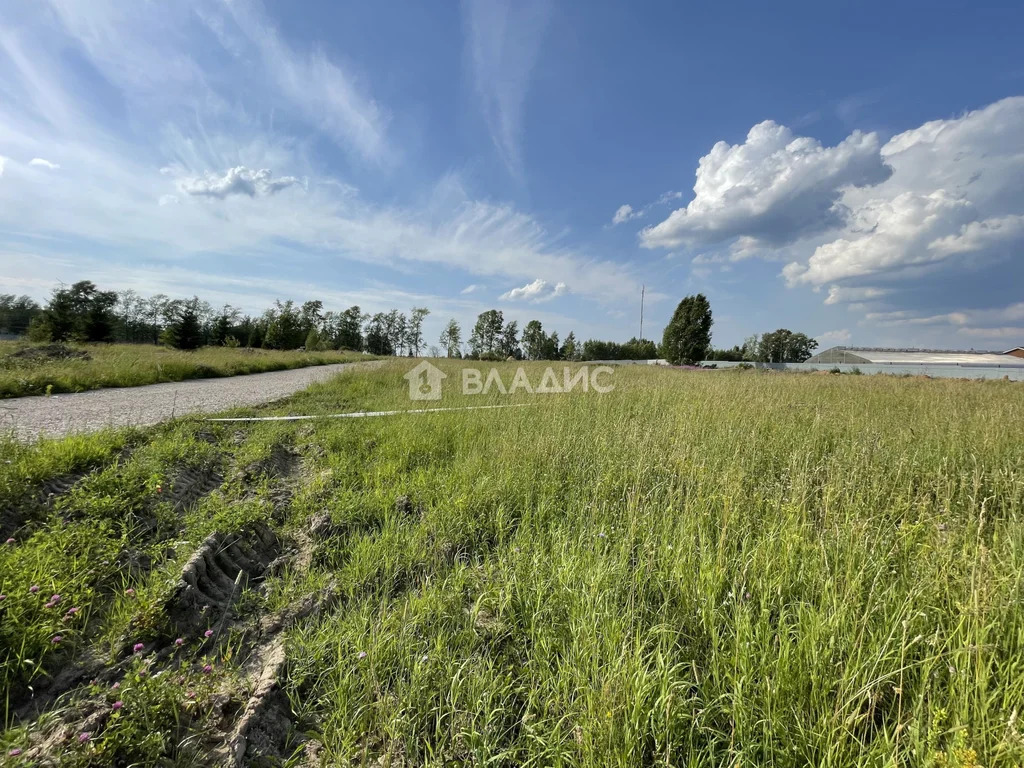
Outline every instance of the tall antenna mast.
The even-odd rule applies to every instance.
[[[642,342],[643,338],[643,319],[644,305],[645,285],[642,285],[641,301],[640,316],[640,334],[639,338]]]

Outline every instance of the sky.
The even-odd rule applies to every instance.
[[[477,314],[493,307],[521,323],[538,318],[548,331],[622,341],[640,333],[641,289],[645,291],[644,336],[656,339],[684,295],[703,292],[713,305],[713,345],[724,348],[780,326],[809,334],[825,348],[838,344],[1003,350],[1024,343],[1024,8],[1021,2],[867,2],[715,3],[496,0],[377,2],[254,0],[4,0],[0,32],[0,291],[45,299],[56,283],[89,279],[106,289],[191,296],[257,313],[277,299],[321,299],[332,310],[357,304],[369,312],[427,306],[426,341],[434,344],[449,317],[471,326]]]

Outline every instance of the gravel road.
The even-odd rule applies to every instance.
[[[233,407],[258,405],[286,397],[316,382],[328,379],[347,369],[371,365],[371,362],[328,365],[223,378],[190,380],[128,388],[105,389],[73,394],[25,397],[0,400],[0,431],[12,430],[19,441],[30,441],[42,436],[56,437],[114,426],[146,426],[184,414],[219,412]]]

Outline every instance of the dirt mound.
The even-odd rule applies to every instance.
[[[83,350],[78,350],[58,343],[39,346],[28,346],[8,355],[8,360],[15,360],[23,362],[38,363],[73,360],[91,360],[91,355]]]

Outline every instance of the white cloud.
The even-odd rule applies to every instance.
[[[851,337],[851,332],[847,329],[839,329],[825,332],[815,337],[819,344],[823,345],[839,345],[849,341]]]
[[[0,154],[0,177],[2,177],[4,172],[5,166],[8,159]]]
[[[904,192],[891,199],[871,199],[856,210],[854,223],[848,231],[849,235],[818,246],[806,264],[791,261],[782,272],[790,283],[807,283],[818,285],[854,277],[861,277],[887,270],[929,263],[943,259],[945,254],[927,248],[936,236],[953,225],[964,223],[976,214],[969,202],[940,189],[926,195]]]
[[[630,204],[624,204],[617,209],[612,220],[612,226],[617,225],[642,216],[644,212],[640,211],[635,211]]]
[[[179,182],[179,188],[186,194],[194,196],[204,196],[223,199],[231,195],[246,195],[250,197],[271,195],[287,187],[300,183],[296,177],[288,176],[273,179],[268,169],[253,170],[242,166],[237,166],[220,175],[208,173],[198,177],[184,177]]]
[[[42,167],[51,170],[56,170],[60,169],[60,165],[42,158],[37,157],[29,161],[30,166]]]
[[[828,295],[824,302],[825,305],[859,302],[865,302],[879,299],[891,293],[892,290],[867,286],[857,287],[846,287],[832,284],[829,289]]]
[[[475,283],[468,285],[460,291],[460,295],[466,295],[471,294],[477,291],[483,287]]]
[[[971,222],[962,226],[958,233],[934,240],[927,248],[932,251],[943,256],[979,252],[995,246],[1013,243],[1024,238],[1024,215],[1010,215]]]
[[[790,129],[770,120],[751,127],[744,144],[735,145],[719,142],[699,161],[694,188],[695,198],[684,208],[676,209],[665,221],[641,231],[641,244],[650,248],[725,242],[741,236],[776,245],[793,242],[802,237],[840,225],[845,220],[845,210],[837,204],[845,187],[878,184],[890,174],[879,153],[879,140],[876,134],[855,132],[835,147],[824,148],[816,139],[795,136]]]
[[[179,203],[179,198],[175,195],[170,194],[160,195],[158,202],[159,206],[171,205]]]
[[[549,300],[563,295],[568,291],[565,283],[561,282],[551,285],[545,280],[538,278],[532,282],[519,288],[515,288],[507,292],[500,297],[503,300],[515,301],[520,300],[536,303]]]
[[[845,190],[841,203],[852,211],[846,227],[833,239],[818,246],[807,261],[792,261],[783,272],[789,282],[815,285],[847,279],[919,277],[923,270],[932,271],[1014,258],[1024,243],[1024,130],[1024,97],[1013,97],[953,119],[933,121],[893,137],[880,151],[894,172],[889,180],[871,189]]]
[[[631,220],[643,217],[653,209],[674,201],[682,197],[682,193],[677,191],[667,191],[658,197],[658,199],[646,205],[639,209],[635,209],[629,204],[624,204],[617,209],[613,217],[612,226]]]
[[[1016,327],[967,327],[958,329],[956,333],[971,337],[983,337],[989,339],[1005,339],[1010,341],[1015,346],[1019,346],[1024,343],[1024,327],[1018,326]]]
[[[478,98],[494,145],[512,176],[522,176],[521,139],[524,105],[531,76],[550,15],[550,0],[463,0],[462,8],[466,38],[466,55],[471,67]]]

